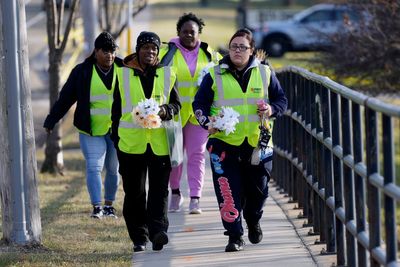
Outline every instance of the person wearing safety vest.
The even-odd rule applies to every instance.
[[[206,146],[210,156],[214,187],[219,207],[223,225],[226,230],[224,234],[230,237],[225,252],[241,251],[244,245],[243,237],[242,215],[247,224],[249,241],[254,244],[259,243],[263,238],[260,222],[263,212],[263,207],[268,195],[268,182],[270,178],[270,170],[266,169],[263,164],[252,165],[252,155],[259,142],[261,118],[268,118],[280,116],[286,110],[287,104],[286,96],[275,75],[270,68],[255,56],[254,42],[251,31],[247,29],[239,29],[231,38],[229,44],[229,54],[222,59],[217,66],[213,67],[203,80],[193,102],[193,109],[200,124],[203,128],[207,129],[210,135]],[[239,114],[238,122],[235,126],[235,131],[228,134],[212,127],[211,122],[223,107],[230,107]],[[260,110],[256,104],[263,100],[266,104]]]
[[[91,215],[92,218],[112,217],[117,218],[113,204],[115,200],[119,182],[117,154],[110,136],[111,122],[111,107],[113,99],[113,94],[116,81],[116,69],[122,66],[122,59],[116,57],[116,53],[117,45],[112,35],[107,32],[102,32],[95,40],[93,53],[82,63],[78,64],[71,72],[61,91],[58,99],[52,107],[49,114],[46,118],[43,126],[49,134],[56,124],[68,111],[72,105],[76,103],[76,108],[74,114],[74,125],[79,132],[79,139],[82,152],[86,162],[86,177],[87,187],[93,207]],[[106,171],[104,182],[104,206],[102,206],[102,171],[104,167]]]
[[[206,43],[200,41],[199,35],[202,31],[204,24],[203,20],[199,18],[193,13],[185,13],[178,19],[177,26],[177,31],[178,37],[172,38],[168,44],[168,48],[163,48],[160,52],[160,57],[163,63],[175,67],[177,71],[178,87],[182,108],[180,113],[182,122],[183,142],[183,148],[186,152],[187,158],[187,176],[190,193],[189,214],[199,214],[202,212],[200,206],[200,199],[204,182],[205,166],[205,149],[208,133],[198,123],[193,113],[192,104],[195,94],[198,89],[198,83],[199,75],[203,69],[210,65],[210,61],[216,63],[223,57]],[[182,177],[183,167],[183,163],[171,170],[170,180],[170,187],[172,191],[169,208],[169,212],[176,212],[180,211],[184,200],[182,192],[180,192],[180,182]]]
[[[134,252],[145,251],[148,240],[152,241],[152,249],[156,251],[162,250],[164,245],[168,244],[168,237],[167,233],[169,224],[167,215],[168,201],[168,184],[171,167],[165,127],[147,129],[136,123],[132,111],[138,104],[146,99],[151,99],[158,102],[160,108],[159,117],[163,120],[171,120],[174,114],[178,114],[181,106],[176,88],[176,75],[173,68],[159,64],[158,56],[160,44],[159,36],[152,32],[141,32],[137,38],[136,47],[136,53],[127,56],[124,60],[124,68],[119,69],[118,78],[118,88],[114,93],[114,100],[112,108],[112,138],[115,144],[120,165],[119,173],[121,174],[125,194],[123,206],[123,214],[129,235],[133,243]],[[148,174],[148,191],[146,194],[146,184]]]

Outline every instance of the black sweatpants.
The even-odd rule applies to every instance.
[[[254,148],[248,144],[247,139],[239,146],[230,145],[216,138],[210,138],[207,144],[207,148],[210,154],[213,177],[214,188],[219,206],[223,226],[227,230],[224,234],[236,237],[243,235],[242,218],[242,210],[243,216],[247,224],[255,224],[261,219],[263,212],[263,207],[268,196],[268,182],[270,178],[269,174],[261,164],[256,166],[250,164],[250,159]]]
[[[158,156],[153,153],[149,144],[144,154],[127,154],[117,149],[117,153],[119,162],[119,172],[122,178],[125,195],[123,206],[123,214],[130,238],[134,242],[152,241],[155,234],[161,231],[167,232],[169,224],[167,214],[169,177],[171,170],[170,160],[168,155],[164,156]],[[148,194],[146,194],[146,181],[147,173],[149,178],[148,185]]]

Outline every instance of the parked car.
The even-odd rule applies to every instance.
[[[357,10],[351,8],[347,5],[327,4],[319,4],[313,6],[298,13],[288,20],[276,21],[266,21],[260,27],[253,29],[253,33],[257,48],[261,48],[265,50],[270,57],[281,57],[285,52],[290,51],[319,50],[330,45],[327,42],[328,38],[320,38],[324,35],[327,36],[338,32],[343,29],[345,20],[357,23],[361,16]]]

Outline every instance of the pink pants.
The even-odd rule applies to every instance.
[[[187,160],[187,171],[188,183],[190,191],[190,197],[201,197],[201,193],[203,185],[204,180],[205,166],[205,156],[206,144],[208,136],[208,131],[202,128],[201,126],[192,124],[189,121],[183,128],[183,149],[186,150]],[[183,168],[183,163],[177,167],[173,168],[170,175],[170,185],[171,189],[176,189],[180,188],[180,181],[182,176]]]

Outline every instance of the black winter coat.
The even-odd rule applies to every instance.
[[[90,57],[86,58],[84,62],[79,64],[73,68],[66,82],[62,88],[58,99],[51,108],[49,115],[45,119],[43,127],[50,130],[54,128],[55,124],[59,122],[69,110],[72,105],[76,103],[76,107],[74,115],[74,119],[73,123],[75,127],[82,131],[91,135],[92,135],[90,113],[90,89],[93,67],[95,63],[94,52]],[[122,59],[116,57],[115,62],[117,66],[123,66]]]

